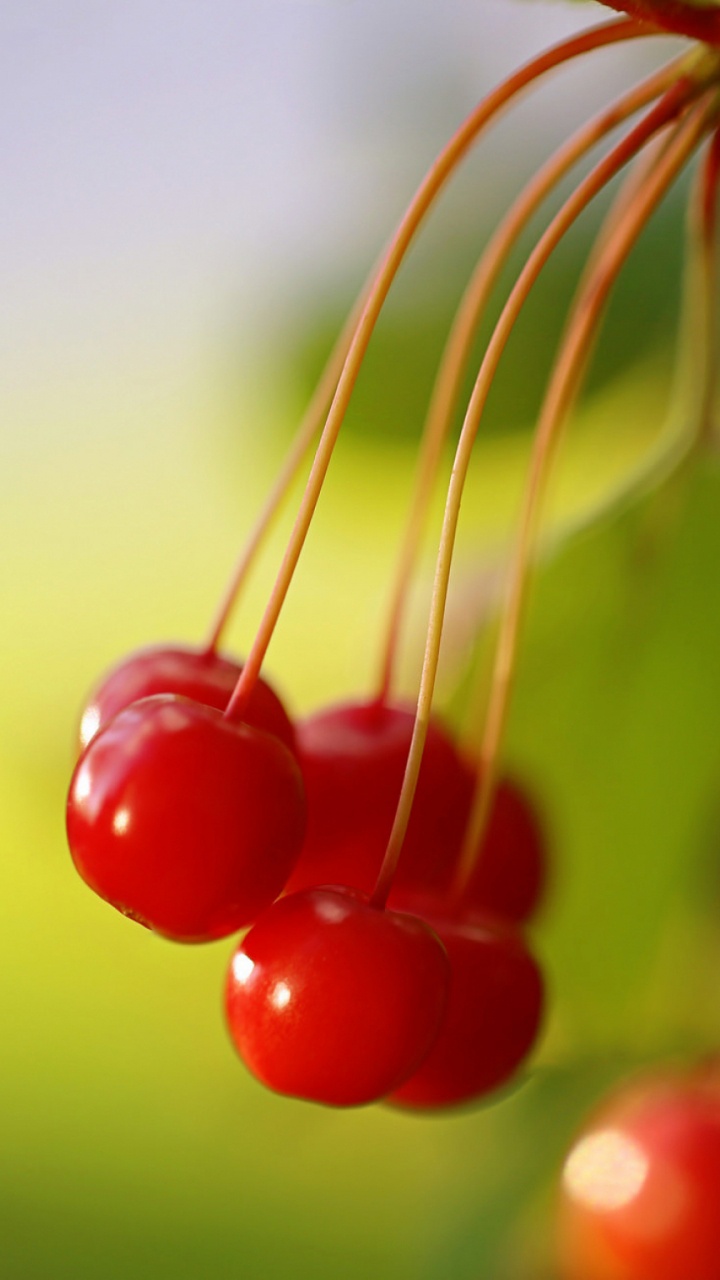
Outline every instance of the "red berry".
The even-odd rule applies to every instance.
[[[563,1280],[716,1280],[720,1272],[720,1080],[704,1074],[669,1074],[633,1083],[617,1092],[597,1115],[575,1145],[565,1165],[560,1220],[560,1246]]]
[[[547,857],[545,839],[535,808],[529,798],[516,781],[504,777],[497,785],[485,837],[464,897],[464,907],[520,924],[530,919],[536,911],[545,889],[547,874]],[[439,862],[436,872],[425,876],[425,883],[439,890],[446,889],[450,883],[450,877]]]
[[[80,748],[84,749],[97,732],[123,708],[140,699],[159,694],[177,694],[222,711],[226,708],[242,670],[242,664],[216,653],[178,646],[146,648],[131,654],[105,676],[94,689],[82,715],[80,729]],[[295,735],[293,726],[279,698],[265,681],[258,679],[247,709],[246,722],[279,738],[291,751],[295,752]]]
[[[308,830],[303,851],[288,888],[292,891],[324,883],[347,884],[371,894],[378,876],[395,815],[416,716],[413,707],[372,703],[350,703],[327,709],[297,724],[298,752],[306,785],[308,804]],[[473,768],[462,758],[441,724],[434,720],[429,728],[412,814],[396,877],[396,889],[444,891],[449,886],[470,811],[475,780]],[[520,923],[535,911],[544,888],[546,867],[545,840],[531,802],[517,783],[505,778],[498,785],[485,842],[465,897],[466,906]]]
[[[411,1074],[433,1043],[445,1008],[449,975],[447,956],[435,934],[420,920],[370,906],[364,898],[340,888],[319,888],[282,898],[257,921],[233,957],[227,978],[226,1003],[230,1031],[243,1060],[259,1080],[277,1092],[336,1106],[362,1105],[383,1098]]]
[[[407,900],[408,910],[418,910],[444,943],[452,967],[448,1007],[438,1037],[416,1072],[390,1097],[394,1104],[410,1108],[433,1109],[475,1101],[508,1082],[533,1047],[540,1025],[543,1003],[543,985],[539,968],[518,932],[503,923],[468,916],[457,920],[443,915],[437,907],[428,911],[419,900]]]
[[[183,698],[162,695],[136,702],[123,710],[93,739],[75,768],[68,801],[67,825],[70,848],[78,872],[94,890],[116,908],[165,936],[181,941],[203,941],[227,935],[250,923],[282,890],[301,847],[305,820],[303,784],[295,758],[277,738],[244,724],[230,723],[216,710]]]
[[[299,889],[323,883],[348,884],[370,894],[375,885],[389,837],[402,784],[415,718],[414,708],[373,702],[347,704],[327,709],[297,725],[298,751],[308,797],[308,832],[301,857],[289,887]],[[437,857],[452,858],[459,850],[472,787],[469,773],[445,731],[434,721],[429,729],[409,827],[398,870],[397,883],[415,883],[415,863],[432,864]]]
[[[535,809],[528,797],[514,780],[502,779],[498,783],[485,839],[466,893],[466,905],[518,923],[526,922],[536,911],[544,891],[547,872],[547,859],[544,835]]]

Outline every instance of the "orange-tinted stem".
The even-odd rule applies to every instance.
[[[532,178],[501,222],[488,244],[465,291],[444,349],[434,386],[424,429],[411,507],[397,564],[381,662],[378,700],[385,701],[392,685],[403,620],[435,481],[459,396],[459,392],[477,330],[499,276],[522,232],[545,199],[579,160],[616,127],[668,89],[681,74],[684,58],[674,61],[623,96],[569,139]]]
[[[627,19],[595,28],[565,41],[544,53],[514,73],[486,97],[464,122],[432,166],[418,190],[399,226],[382,261],[364,306],[343,368],[320,440],[301,504],[276,581],[240,678],[225,713],[229,719],[241,720],[256,681],[302,550],[354,385],[379,314],[393,280],[412,241],[427,212],[461,160],[486,126],[520,93],[543,75],[564,63],[600,47],[652,34],[655,30]]]
[[[676,116],[695,88],[694,82],[688,78],[677,83],[660,102],[588,175],[564,204],[536,245],[510,294],[489,343],[470,401],[461,433],[448,492],[435,576],[415,724],[400,798],[384,861],[372,898],[378,906],[386,901],[400,854],[415,792],[430,715],[439,655],[452,556],[463,491],[473,445],[485,405],[503,350],[532,287],[549,257],[582,211],[654,134]]]
[[[484,736],[478,764],[478,785],[463,848],[451,892],[452,900],[461,901],[482,847],[482,840],[491,806],[499,754],[515,670],[518,640],[529,578],[532,547],[549,470],[568,408],[576,393],[598,325],[613,284],[646,223],[698,145],[719,105],[714,92],[678,126],[674,137],[609,234],[595,268],[580,293],[544,401],[536,433],[501,622]]]
[[[720,130],[715,131],[699,176],[697,193],[692,212],[695,251],[699,259],[698,282],[698,304],[700,336],[697,340],[703,344],[703,360],[701,400],[698,411],[698,437],[700,441],[707,440],[715,429],[714,416],[717,379],[717,328],[716,305],[718,276],[717,265],[717,226],[718,184],[720,180]]]
[[[372,280],[372,276],[356,301],[329,357],[279,473],[233,570],[209,632],[205,649],[209,654],[217,651],[240,593],[262,544],[273,523],[319,432],[333,397]]]

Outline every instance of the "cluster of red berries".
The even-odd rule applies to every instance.
[[[401,1107],[429,1110],[482,1098],[512,1078],[535,1042],[542,1014],[543,979],[521,931],[537,906],[546,872],[543,841],[533,806],[498,766],[541,500],[555,445],[582,384],[610,290],[647,222],[688,161],[709,140],[693,201],[691,263],[699,270],[690,291],[694,397],[683,439],[634,478],[625,493],[651,484],[706,440],[714,385],[715,251],[720,154],[720,4],[707,0],[605,0],[631,15],[569,39],[514,73],[474,110],[430,169],[334,350],[311,407],[205,649],[151,649],[132,656],[101,683],[82,718],[81,753],[69,791],[68,832],[73,860],[87,883],[120,911],[170,939],[198,943],[249,929],[230,962],[225,999],[230,1032],[246,1065],[262,1081],[278,1092],[339,1106],[386,1100]],[[442,359],[426,425],[418,484],[398,574],[381,683],[375,698],[326,709],[295,726],[260,671],[313,515],[353,387],[378,316],[402,259],[431,204],[483,129],[516,97],[559,65],[608,45],[658,34],[663,29],[707,42],[656,72],[579,130],[530,181],[488,244],[463,298]],[[483,738],[471,764],[431,712],[455,534],[470,455],[499,360],[530,290],[556,247],[585,208],[632,161],[634,168],[604,224],[571,312],[541,411],[505,591]],[[714,1280],[720,1278],[720,1094],[716,1072],[659,1080],[619,1098],[575,1148],[566,1166],[561,1265],[568,1280]],[[403,603],[474,338],[490,294],[524,228],[574,165],[644,107],[645,113],[580,182],[548,224],[517,278],[487,345],[463,423],[446,500],[417,707],[398,704],[389,691]],[[244,666],[220,655],[218,640],[252,552],[318,434],[320,438],[301,507],[263,620]]]
[[[543,1004],[540,971],[518,929],[537,904],[544,876],[544,847],[533,809],[515,783],[502,782],[476,872],[461,903],[452,903],[449,893],[473,794],[474,774],[438,722],[430,727],[407,837],[387,908],[372,901],[399,796],[415,718],[405,705],[357,702],[320,712],[294,727],[270,685],[258,679],[242,723],[224,714],[242,670],[239,665],[212,652],[165,648],[140,651],[114,670],[92,695],[81,722],[81,753],[70,788],[67,831],[75,866],[90,886],[120,911],[174,941],[213,940],[252,925],[230,964],[226,995],[229,1026],[242,1058],[259,1079],[279,1092],[337,1105],[361,1104],[387,1097],[402,1106],[429,1108],[476,1099],[507,1081],[535,1042]]]

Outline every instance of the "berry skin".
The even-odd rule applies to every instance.
[[[325,883],[350,885],[369,895],[373,890],[389,838],[405,770],[415,716],[414,707],[360,701],[329,708],[297,724],[298,754],[306,785],[308,804],[308,831],[303,852],[289,887],[292,891]],[[433,866],[438,856],[452,860],[459,849],[472,788],[470,773],[444,730],[434,721],[429,729],[408,831],[398,869],[397,884],[416,883],[415,866],[418,861]]]
[[[485,836],[463,899],[463,909],[520,924],[527,922],[536,912],[545,891],[547,878],[547,853],[545,837],[533,803],[515,779],[503,778],[497,784]],[[455,863],[427,847],[417,853],[412,869],[416,885],[440,894],[449,889]],[[471,778],[463,812],[468,817],[473,784]]]
[[[543,984],[540,971],[519,933],[503,923],[470,915],[457,919],[442,915],[439,908],[407,899],[407,910],[417,910],[440,938],[447,950],[452,972],[448,1006],[437,1040],[415,1073],[388,1100],[401,1107],[430,1110],[476,1101],[509,1081],[529,1053],[537,1037],[543,1009]]]
[[[559,1224],[562,1280],[718,1280],[720,1267],[720,1078],[699,1072],[691,1075],[669,1074],[634,1083],[617,1092],[591,1122],[566,1161]]]
[[[340,888],[318,888],[282,898],[257,921],[231,960],[226,989],[226,1011],[231,1034],[244,1063],[261,1082],[277,1092],[334,1106],[364,1105],[381,1099],[410,1075],[433,1044],[448,1000],[449,965],[443,946],[430,928],[418,919],[370,906],[363,897]]]
[[[67,832],[73,860],[81,876],[99,895],[125,914],[174,941],[197,942],[220,938],[247,925],[281,893],[300,850],[305,826],[305,803],[301,776],[295,758],[277,738],[244,724],[231,724],[216,710],[177,696],[160,695],[134,703],[120,712],[92,740],[77,765],[71,783],[67,811]]]
[[[93,690],[81,718],[79,738],[81,751],[108,721],[130,703],[159,694],[176,694],[222,711],[226,708],[242,670],[242,664],[216,653],[177,646],[157,646],[136,651],[111,670]],[[246,722],[277,737],[292,751],[296,749],[294,728],[278,697],[266,682],[258,679],[247,709]]]
[[[306,786],[308,805],[308,830],[303,852],[288,887],[291,892],[323,883],[348,884],[369,895],[375,886],[393,823],[415,720],[414,707],[373,703],[349,703],[327,709],[297,724],[298,752]],[[442,726],[434,720],[429,729],[412,813],[390,901],[394,907],[398,890],[442,891],[448,889],[470,811],[475,780],[474,768],[462,758]],[[536,909],[545,887],[547,861],[544,837],[532,804],[516,782],[505,778],[498,784],[484,845],[465,895],[465,906],[520,923],[529,919]]]
[[[535,914],[545,891],[547,876],[547,853],[544,834],[534,806],[526,794],[514,780],[500,779],[496,789],[486,835],[466,892],[466,906],[519,924],[527,921]]]

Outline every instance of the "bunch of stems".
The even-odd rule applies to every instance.
[[[536,280],[561,241],[587,207],[629,163],[635,162],[601,229],[579,285],[539,415],[500,614],[497,644],[486,718],[478,750],[475,798],[449,900],[459,905],[475,868],[491,806],[517,659],[518,644],[545,488],[560,435],[581,389],[611,290],[628,256],[652,214],[705,137],[713,136],[691,206],[687,312],[694,340],[686,345],[685,370],[692,363],[693,427],[681,433],[680,455],[710,431],[714,380],[714,333],[715,235],[720,146],[715,128],[720,110],[720,58],[705,49],[676,59],[630,90],[571,137],[527,184],[489,241],[464,293],[443,353],[427,415],[409,516],[399,554],[380,660],[377,700],[384,703],[391,694],[403,621],[430,504],[474,341],[498,278],[528,223],[567,174],[612,132],[646,107],[646,113],[591,169],[551,219],[516,278],[487,345],[467,407],[453,463],[438,550],[414,728],[396,817],[372,900],[379,908],[387,901],[408,824],[431,713],[460,507],[473,448],[501,356]],[[392,283],[426,215],[468,151],[505,108],[553,70],[597,49],[659,33],[647,23],[623,18],[592,29],[550,49],[509,77],[474,109],[429,170],[373,274],[365,285],[335,346],[282,469],[233,572],[207,640],[207,653],[216,652],[261,544],[314,443],[319,438],[300,507],[268,603],[226,713],[228,719],[242,719],[293,578],[364,356]],[[678,460],[676,441],[649,460],[622,490],[638,490]]]

